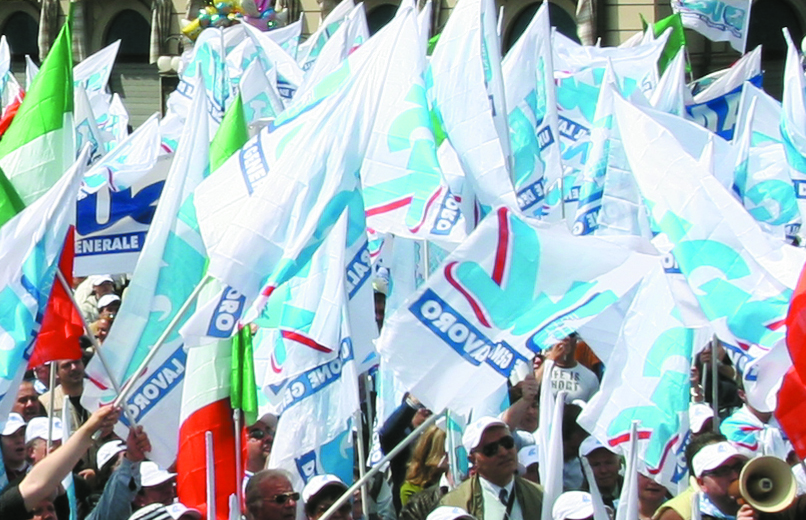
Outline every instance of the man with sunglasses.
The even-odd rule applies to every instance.
[[[270,455],[273,443],[277,419],[273,414],[265,414],[252,425],[246,428],[245,457],[245,467],[244,486],[253,475],[261,470],[266,468],[266,464]]]
[[[300,498],[300,494],[294,491],[288,474],[284,471],[272,469],[273,470],[262,470],[252,476],[247,485],[245,492],[246,514],[247,520],[296,520],[297,504]]]
[[[480,520],[524,520],[541,517],[543,498],[542,487],[515,475],[518,462],[514,439],[505,423],[493,417],[483,417],[470,424],[463,435],[462,441],[475,471],[473,476],[443,498],[440,504],[448,506],[461,507]]]

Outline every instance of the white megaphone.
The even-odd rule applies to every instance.
[[[761,512],[772,513],[782,511],[791,505],[795,498],[797,486],[791,469],[786,462],[776,457],[768,456],[762,456],[750,460],[743,468],[738,479],[729,486],[729,494],[742,504],[746,503],[756,510]]]

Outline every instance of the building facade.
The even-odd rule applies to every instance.
[[[166,89],[153,62],[157,55],[172,55],[181,53],[180,20],[194,16],[204,2],[200,0],[74,0],[74,54],[77,61],[118,39],[122,40],[118,62],[111,78],[111,88],[120,94],[130,112],[132,125],[136,126],[161,107],[162,91]],[[70,0],[0,0],[0,32],[8,39],[12,52],[13,70],[23,78],[26,53],[37,62],[47,51],[70,7]],[[642,18],[651,22],[672,14],[668,0],[546,0],[551,2],[550,13],[553,25],[570,37],[576,34],[578,1],[592,1],[594,18],[594,36],[600,38],[603,45],[617,45],[642,28]],[[795,41],[800,42],[806,33],[806,0],[753,0],[748,50],[762,43],[766,90],[780,98],[782,73],[786,50],[781,28],[788,27]],[[725,43],[714,43],[687,29],[690,59],[695,78],[728,66],[740,56]],[[503,8],[502,43],[505,52],[520,35],[541,3],[535,0],[495,0],[499,8]],[[336,4],[335,0],[278,0],[280,8],[288,9],[291,20],[303,15],[303,32],[306,36],[316,30],[321,19]],[[369,31],[374,32],[391,20],[400,0],[365,0]],[[436,7],[432,25],[436,34],[447,20],[457,0],[433,0]]]

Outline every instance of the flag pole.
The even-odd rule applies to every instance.
[[[366,456],[364,452],[364,443],[362,415],[360,408],[354,412],[354,419],[356,423],[357,438],[356,445],[358,458],[359,480],[363,479],[366,473]],[[366,481],[360,486],[360,493],[362,501],[362,507],[367,507],[368,503],[369,505]]]
[[[146,368],[156,355],[160,348],[165,342],[187,310],[195,300],[210,277],[209,275],[205,275],[181,307],[152,347],[137,369],[125,384],[113,404],[115,406],[121,406],[121,404],[126,398],[133,388],[135,384]]]
[[[207,487],[206,491],[207,505],[207,519],[216,519],[216,504],[215,481],[215,469],[213,447],[213,433],[210,431],[205,431],[205,446],[206,468],[206,481]]]
[[[423,431],[432,425],[447,412],[444,410],[429,417],[380,460],[368,471],[347,489],[331,506],[323,515],[319,517],[319,520],[328,520],[344,504],[351,498],[354,492],[362,486],[379,472],[386,462],[388,462],[415,440],[416,440]],[[367,508],[367,503],[362,506]]]
[[[236,474],[236,493],[237,503],[235,507],[238,517],[239,519],[241,515],[241,506],[243,499],[242,481],[244,473],[241,450],[242,450],[241,437],[241,410],[236,407],[233,411],[234,429]]]
[[[79,307],[71,288],[67,282],[61,269],[56,269],[56,275],[59,281],[80,317],[85,333],[92,344],[95,353],[98,357],[103,367],[116,394],[120,395],[120,387],[110,368],[102,351],[101,346],[97,339],[92,332],[86,319]],[[123,407],[123,411],[132,428],[137,425],[136,421],[129,411],[127,407]]]
[[[52,446],[51,436],[52,437],[54,415],[55,397],[55,387],[56,373],[58,365],[58,361],[50,361],[49,388],[50,395],[49,396],[48,432],[48,436],[46,445],[47,453],[50,453]]]
[[[711,375],[712,405],[714,414],[713,423],[714,432],[719,432],[719,422],[718,383],[718,355],[719,341],[715,333],[711,342]]]

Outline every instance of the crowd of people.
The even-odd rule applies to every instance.
[[[383,453],[405,446],[365,484],[363,496],[335,475],[317,475],[297,490],[287,472],[267,468],[278,419],[269,413],[244,428],[243,515],[247,520],[318,519],[327,513],[334,519],[421,520],[524,520],[541,517],[545,504],[540,480],[538,446],[540,388],[566,392],[566,402],[562,425],[562,493],[550,507],[553,520],[592,520],[597,503],[613,519],[626,481],[624,458],[588,434],[576,421],[585,404],[597,391],[606,367],[579,335],[572,334],[533,360],[534,370],[509,389],[509,407],[497,417],[474,418],[461,438],[470,468],[464,481],[449,469],[445,420],[441,419],[426,428],[421,426],[433,415],[414,395],[408,394],[380,427],[378,438]],[[121,411],[108,406],[91,413],[81,405],[87,360],[93,356],[92,342],[85,340],[83,358],[62,360],[30,369],[19,389],[11,414],[0,421],[5,486],[0,495],[0,519],[68,520],[73,512],[75,520],[116,520],[201,519],[203,512],[177,502],[175,468],[162,468],[147,458],[151,448],[148,434],[140,425],[130,429],[126,439],[117,437],[113,430]],[[792,446],[770,412],[752,407],[745,398],[741,377],[723,349],[705,348],[697,357],[691,376],[690,439],[685,452],[689,475],[689,488],[674,494],[648,474],[637,473],[638,516],[628,520],[755,519],[806,519],[806,476]],[[733,488],[745,464],[761,455],[776,458],[789,466],[796,498],[783,501],[777,512],[759,511]],[[100,345],[113,324],[123,295],[122,281],[110,276],[93,276],[79,282],[74,295]],[[710,379],[703,388],[700,375],[711,368],[716,363],[718,410],[714,415]],[[383,320],[383,294],[376,293],[376,312],[380,327]],[[61,424],[65,405],[70,424]],[[584,464],[590,465],[592,482],[586,476]]]

